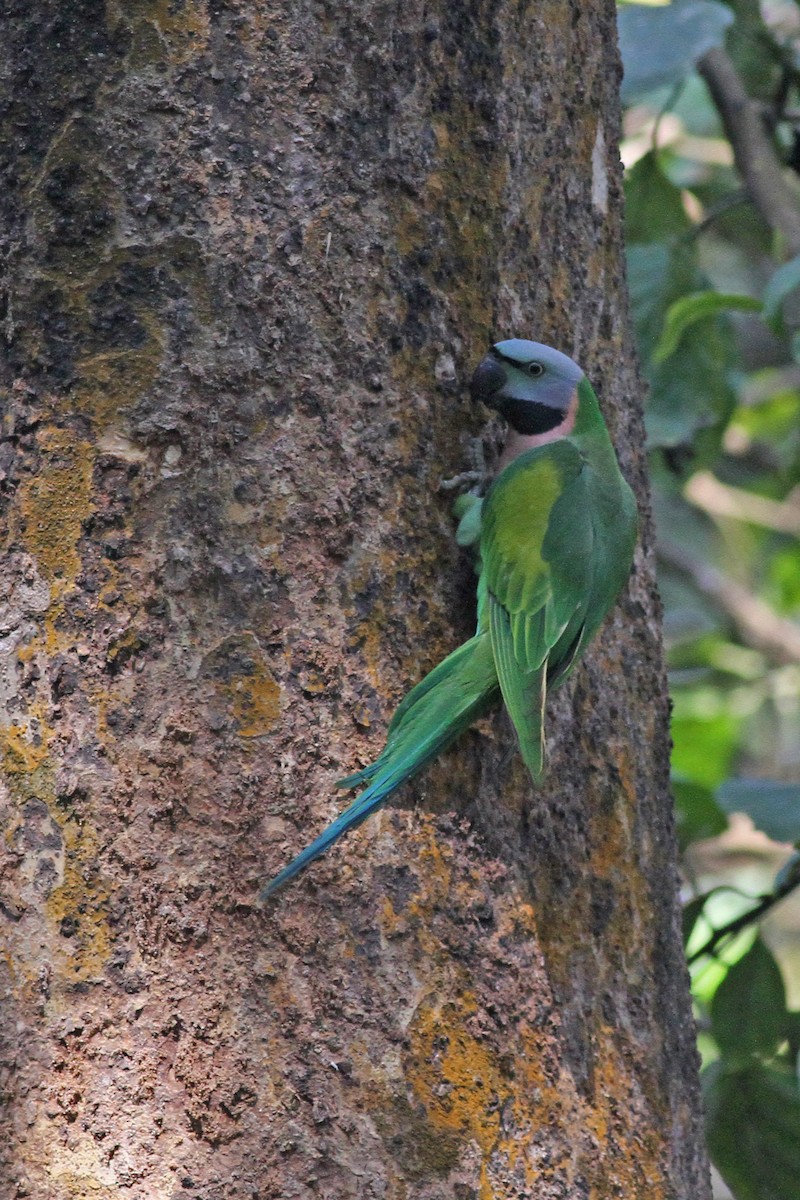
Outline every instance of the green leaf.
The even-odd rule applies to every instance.
[[[657,241],[644,244],[635,244],[627,248],[628,283],[637,338],[643,358],[649,359],[660,334],[667,308],[674,300],[689,290],[695,276],[695,268],[692,259],[684,254],[674,254],[671,247],[664,242]]]
[[[672,788],[675,800],[679,842],[682,850],[692,842],[712,837],[724,831],[728,825],[726,816],[717,805],[711,789],[691,780],[673,777]]]
[[[793,291],[800,286],[800,255],[781,266],[772,276],[765,288],[763,298],[763,316],[766,323],[778,336],[784,332],[783,304]]]
[[[725,5],[714,0],[676,0],[667,7],[655,7],[647,5],[627,5],[618,11],[619,42],[624,68],[622,97],[627,104],[659,86],[676,84],[684,78],[706,51],[723,43],[726,28],[733,22],[734,16]]]
[[[627,246],[631,246],[637,243],[652,243],[685,234],[693,226],[684,209],[681,190],[669,180],[660,165],[658,155],[653,151],[648,151],[625,173],[625,233]]]
[[[721,429],[733,407],[735,398],[728,380],[728,372],[734,359],[735,349],[729,329],[722,316],[705,316],[685,331],[680,355],[673,356],[667,363],[653,363],[653,353],[660,338],[667,312],[674,303],[704,284],[706,280],[697,269],[692,250],[682,245],[670,246],[663,242],[631,245],[627,251],[628,279],[637,343],[650,387],[650,395],[645,417],[649,447],[672,447],[696,443],[699,431]]]
[[[716,457],[721,432],[735,406],[735,395],[728,378],[735,350],[730,329],[718,319],[705,319],[688,329],[684,337],[680,354],[672,356],[667,362],[652,365],[645,371],[652,389],[645,419],[649,447],[674,447],[692,443],[695,454],[692,465],[696,469],[708,460],[708,453]],[[705,445],[697,436],[705,431],[716,431],[716,436]]]
[[[783,979],[774,958],[758,936],[749,951],[732,966],[715,993],[711,1006],[712,1032],[723,1054],[731,1060],[741,1061],[754,1054],[773,1055],[785,1037],[786,1019],[786,1003]]]
[[[706,892],[693,898],[684,905],[682,912],[682,931],[684,947],[688,944],[697,922],[703,913],[707,902],[719,889],[713,888]]]
[[[714,1063],[703,1072],[702,1080],[706,1112],[706,1138],[712,1160],[737,1200],[797,1200],[800,1175],[800,1095],[794,1072],[753,1063],[742,1069],[732,1068],[724,1059]]]
[[[800,784],[787,784],[765,779],[740,779],[728,779],[717,791],[717,802],[725,813],[743,812],[750,816],[757,828],[775,840],[782,842],[794,842],[800,839]]]
[[[730,773],[730,764],[739,744],[742,723],[738,715],[731,712],[721,703],[718,709],[702,716],[682,709],[688,708],[682,702],[686,697],[686,693],[676,693],[671,729],[674,743],[672,762],[674,770],[687,777],[710,788],[717,788]]]
[[[654,364],[660,364],[677,350],[684,332],[692,325],[705,318],[715,316],[721,312],[730,310],[749,311],[759,311],[762,307],[761,301],[744,294],[721,293],[714,290],[705,290],[688,294],[674,302],[667,311],[661,335],[653,353],[652,359]]]

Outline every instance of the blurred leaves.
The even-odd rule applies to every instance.
[[[654,152],[649,152],[630,170],[626,179],[626,233],[629,286],[636,337],[650,389],[650,400],[645,416],[649,447],[675,447],[692,442],[700,430],[720,429],[734,405],[734,396],[726,376],[734,356],[734,347],[719,306],[707,301],[705,312],[698,312],[678,332],[682,352],[668,361],[657,353],[668,333],[668,316],[691,295],[714,293],[698,266],[696,244],[684,236],[692,229],[683,207],[680,190],[665,175]]]
[[[721,1054],[703,1073],[707,1142],[715,1164],[738,1200],[791,1200],[796,1197],[800,1166],[800,1092],[795,1062],[800,1013],[787,1011],[784,984],[777,962],[759,937],[752,946],[728,971],[715,993],[711,1005],[712,1030]]]
[[[660,166],[657,154],[652,150],[643,155],[626,173],[625,182],[626,206],[626,241],[628,246],[640,243],[651,244],[667,243],[673,239],[690,231],[692,226],[684,208],[681,189],[671,182]]]
[[[648,391],[645,411],[673,714],[673,783],[680,846],[685,855],[688,889],[684,930],[701,1028],[709,1151],[737,1200],[796,1200],[800,1193],[800,1096],[797,1083],[800,1013],[787,1010],[784,971],[796,971],[789,991],[800,997],[799,954],[778,964],[760,933],[761,923],[800,886],[800,852],[785,861],[775,843],[800,843],[800,257],[784,261],[784,232],[770,226],[769,206],[752,204],[734,165],[729,111],[723,119],[696,66],[712,47],[721,47],[762,117],[771,177],[787,183],[800,202],[800,3],[759,4],[758,0],[676,0],[660,8],[625,3],[618,12],[625,73],[626,244],[633,324]],[[746,136],[737,143],[736,163],[752,149]],[[726,833],[732,813],[749,816],[755,831],[739,817]]]
[[[723,832],[727,827],[727,817],[717,804],[711,789],[691,780],[673,775],[672,784],[673,795],[675,799],[679,842],[683,848],[696,841],[707,839]]]
[[[703,1087],[706,1110],[706,1136],[712,1159],[737,1200],[796,1200],[800,1175],[800,1096],[796,1074],[788,1065],[778,1068],[755,1063],[743,1067],[732,1065],[723,1059],[709,1066],[703,1074]]]
[[[725,5],[714,0],[675,0],[667,7],[656,8],[639,4],[626,4],[618,13],[620,46],[625,69],[622,91],[623,102],[629,103],[655,88],[680,82],[708,49],[721,43],[726,29],[733,21],[733,15]]]
[[[785,263],[773,274],[764,291],[763,304],[764,319],[773,331],[779,335],[785,331],[783,307],[786,300],[800,285],[800,255]]]
[[[697,322],[707,317],[713,317],[722,312],[735,310],[744,311],[761,311],[762,303],[749,295],[729,294],[709,289],[680,297],[667,309],[661,334],[653,352],[653,363],[658,365],[675,353],[679,346],[684,332]]]
[[[756,827],[778,842],[794,842],[800,840],[800,784],[783,784],[772,780],[735,778],[724,782],[716,795],[722,810],[727,813],[744,812],[751,818]]]
[[[715,993],[711,1005],[712,1031],[722,1055],[734,1063],[745,1065],[750,1056],[760,1054],[771,1058],[785,1037],[786,1013],[784,984],[778,966],[760,938],[756,938],[750,950],[731,967]]]

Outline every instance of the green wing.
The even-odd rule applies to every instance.
[[[563,439],[528,452],[509,466],[499,477],[485,500],[482,521],[481,551],[488,599],[485,609],[498,676],[504,700],[516,730],[524,760],[535,780],[542,774],[544,759],[543,717],[548,677],[564,673],[579,641],[591,588],[593,535],[590,504],[583,461],[575,446]]]

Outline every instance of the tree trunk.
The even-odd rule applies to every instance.
[[[13,151],[2,194],[12,253],[0,473],[7,516],[1,609],[3,810],[2,1196],[63,1200],[285,1200],[310,1197],[698,1200],[708,1195],[698,1112],[694,1039],[676,916],[674,848],[667,785],[667,706],[648,520],[630,586],[580,670],[549,710],[549,781],[532,789],[503,715],[481,724],[422,779],[261,911],[256,890],[342,806],[332,783],[377,753],[395,701],[472,628],[474,579],[453,544],[449,502],[438,481],[468,466],[467,435],[481,428],[463,384],[491,340],[535,336],[577,356],[597,386],[627,475],[645,497],[640,389],[630,350],[623,279],[613,0],[248,2],[49,0],[6,10],[6,44],[17,74],[3,110],[3,142]]]

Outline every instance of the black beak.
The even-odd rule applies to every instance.
[[[470,390],[472,401],[482,401],[490,407],[498,408],[493,399],[507,381],[506,374],[500,362],[492,354],[488,354],[480,363],[473,374],[470,383]]]

